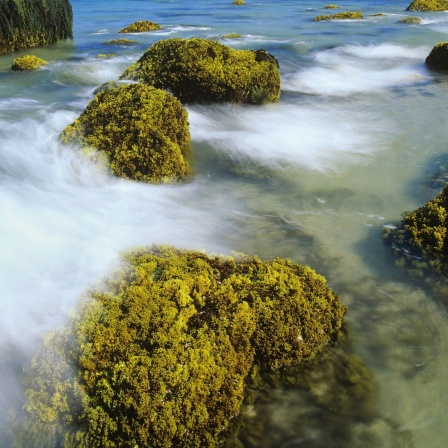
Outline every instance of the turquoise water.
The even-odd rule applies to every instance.
[[[335,11],[322,9],[325,3],[310,1],[247,1],[245,6],[233,6],[230,1],[74,1],[74,40],[0,57],[0,274],[2,312],[0,316],[0,379],[2,422],[6,422],[6,410],[17,405],[23,396],[17,380],[22,364],[30,357],[43,334],[62,325],[80,294],[117,264],[119,252],[133,245],[163,243],[220,253],[243,252],[263,258],[284,257],[309,265],[325,276],[349,308],[347,318],[354,336],[355,351],[374,372],[380,384],[379,418],[368,424],[352,421],[352,447],[445,447],[448,436],[448,386],[445,380],[448,363],[448,323],[445,304],[432,294],[431,285],[409,277],[396,266],[381,241],[382,226],[395,223],[403,211],[416,209],[439,191],[426,185],[440,157],[446,154],[448,75],[428,71],[423,61],[436,43],[448,40],[448,13],[412,13],[422,18],[421,25],[401,25],[396,22],[407,15],[405,2],[339,2],[342,11],[361,11],[366,18],[358,21],[314,22],[312,17]],[[97,85],[116,78],[154,42],[169,37],[219,37],[231,33],[241,33],[242,38],[220,40],[236,48],[265,49],[278,58],[282,73],[282,95],[279,103],[260,107],[188,106],[193,146],[195,176],[188,185],[150,186],[105,177],[57,141],[59,133],[83,111]],[[307,419],[308,431],[300,425],[308,409],[299,396],[284,394],[264,409],[254,411],[252,419],[269,412],[270,426],[266,428],[265,446],[344,447],[346,442],[325,430],[325,421]],[[161,31],[128,36],[138,42],[132,47],[109,46],[106,42],[121,37],[116,31],[141,18],[161,23]],[[15,56],[32,53],[49,61],[49,67],[34,73],[13,73],[8,71]],[[99,59],[96,55],[114,53],[113,59]]]

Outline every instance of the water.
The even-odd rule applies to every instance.
[[[382,442],[372,446],[396,446],[394,437],[408,431],[412,436],[401,446],[444,448],[447,439],[448,387],[445,377],[448,366],[448,323],[445,305],[432,293],[431,286],[411,278],[395,266],[381,240],[382,227],[397,221],[403,211],[415,209],[439,192],[425,186],[438,158],[447,153],[445,112],[448,96],[448,76],[428,71],[423,61],[436,43],[448,40],[448,13],[412,13],[423,18],[422,24],[408,26],[395,23],[407,14],[407,3],[384,1],[343,2],[343,10],[362,11],[366,19],[352,22],[312,22],[314,16],[333,12],[317,2],[247,0],[246,7],[231,6],[231,1],[88,1],[74,0],[74,40],[0,58],[0,283],[1,287],[0,344],[2,359],[0,370],[2,438],[6,431],[6,410],[20,403],[22,395],[17,376],[44,334],[62,325],[81,294],[116,265],[120,251],[135,245],[161,243],[221,253],[243,252],[263,258],[285,257],[314,267],[343,298],[355,341],[355,350],[374,372],[380,384],[379,414],[395,423],[393,428],[378,424],[372,429]],[[116,78],[154,42],[167,37],[218,37],[231,33],[240,33],[242,38],[222,40],[235,48],[264,48],[278,58],[282,73],[282,96],[279,103],[260,107],[188,106],[196,176],[183,186],[149,186],[106,177],[57,141],[59,133],[82,112],[97,85]],[[291,416],[300,406],[297,397],[284,397],[269,406],[276,433],[265,446],[303,446],[324,436],[320,433],[291,436],[298,424]],[[119,29],[143,17],[162,24],[162,31],[129,36],[139,42],[133,47],[108,46]],[[34,73],[9,73],[13,58],[27,52],[49,60],[49,67]],[[97,59],[99,54],[116,53],[112,59]],[[344,446],[334,437],[333,446]],[[353,446],[365,446],[358,440]]]

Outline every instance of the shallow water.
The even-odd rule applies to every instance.
[[[284,257],[309,265],[324,275],[349,308],[347,318],[354,336],[356,351],[379,379],[381,391],[379,413],[395,425],[373,424],[371,441],[353,438],[352,446],[397,446],[397,435],[406,432],[411,438],[399,439],[402,447],[445,447],[447,438],[448,388],[444,375],[448,366],[448,323],[445,306],[431,291],[431,286],[412,278],[395,266],[381,239],[382,226],[396,222],[403,211],[415,209],[439,192],[425,186],[438,158],[447,153],[445,112],[448,96],[448,76],[428,71],[423,61],[435,43],[448,40],[448,13],[412,13],[424,19],[420,25],[402,25],[395,22],[408,15],[405,2],[344,2],[341,9],[363,11],[364,21],[313,22],[312,17],[334,11],[321,9],[324,3],[287,1],[247,1],[244,7],[231,6],[231,1],[81,1],[73,0],[75,40],[0,58],[0,279],[1,289],[0,342],[3,361],[0,366],[1,416],[4,423],[6,409],[20,403],[21,393],[17,380],[22,358],[28,360],[42,336],[62,324],[84,290],[113,268],[121,251],[134,245],[163,243],[220,253],[243,252],[263,258]],[[264,48],[278,58],[282,73],[282,95],[279,103],[260,107],[188,106],[193,146],[195,176],[187,186],[149,186],[105,177],[58,142],[58,134],[82,112],[97,85],[117,78],[150,44],[167,37],[216,37],[239,32],[242,38],[221,40],[236,48]],[[306,406],[294,395],[270,403],[273,425],[265,446],[329,446],[324,428],[305,435],[298,426]],[[129,36],[139,42],[133,47],[109,46],[119,29],[143,17],[163,25],[160,31]],[[29,52],[49,61],[49,67],[34,73],[9,73],[13,58]],[[99,53],[116,53],[112,59],[97,59]],[[334,435],[332,446],[347,446]]]

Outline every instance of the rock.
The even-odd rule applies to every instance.
[[[422,20],[418,17],[414,16],[408,16],[398,21],[397,23],[408,24],[420,24]]]
[[[0,54],[8,53],[32,47],[54,43],[58,41],[73,37],[72,29],[73,23],[73,14],[71,5],[69,0],[5,0],[0,2]]]
[[[189,39],[173,38],[160,41],[150,47],[137,62],[125,71],[120,79],[134,79],[158,88],[168,90],[183,103],[205,103],[222,102],[258,104],[276,102],[280,96],[280,72],[277,59],[264,50],[236,50],[217,42],[196,38]]]
[[[145,20],[141,20],[134,23],[120,30],[119,33],[135,33],[153,31],[162,29],[162,27],[158,24],[157,23]]]
[[[313,19],[314,21],[335,20],[352,20],[363,19],[363,14],[360,12],[343,12],[334,14],[327,15],[323,15],[317,16]]]
[[[36,70],[44,66],[48,65],[47,61],[44,60],[33,55],[26,55],[26,56],[15,58],[11,67],[11,71],[29,71]]]
[[[427,57],[425,61],[428,66],[435,69],[444,70],[448,70],[448,42],[440,42],[434,46],[430,53]]]
[[[61,135],[61,142],[80,145],[88,155],[94,154],[94,159],[103,164],[115,175],[134,180],[155,183],[180,180],[188,176],[189,170],[185,157],[189,152],[190,138],[187,112],[178,100],[165,91],[141,84],[129,84],[109,83],[101,88],[78,119],[64,130]]]
[[[411,4],[408,6],[407,10],[412,11],[444,11],[448,10],[448,0],[413,0]]]

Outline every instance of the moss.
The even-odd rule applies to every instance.
[[[245,5],[245,1],[243,0],[234,0],[232,3],[232,5]]]
[[[15,58],[11,67],[11,71],[29,71],[36,70],[44,66],[48,65],[47,61],[32,55],[26,55],[26,56]]]
[[[413,212],[406,214],[400,224],[395,228],[385,230],[384,235],[385,240],[394,250],[396,255],[404,257],[413,270],[414,274],[423,275],[429,272],[441,273],[444,275],[448,275],[448,244],[447,240],[448,222],[448,186],[445,187],[438,196]]]
[[[336,9],[341,7],[335,4],[328,4],[326,5],[322,8],[327,9]]]
[[[72,38],[73,14],[71,5],[69,0],[5,0],[0,3],[0,54],[9,53],[14,51],[21,50],[31,47],[54,43],[62,39]]]
[[[188,173],[188,165],[184,158],[189,153],[190,138],[187,113],[179,101],[167,92],[148,86],[137,84],[114,84],[102,87],[78,119],[64,130],[61,135],[61,142],[79,145],[88,152],[97,151],[101,160],[106,160],[108,166],[113,174],[130,179],[155,183],[178,180],[184,178]]]
[[[137,45],[138,43],[137,41],[123,38],[119,38],[121,39],[114,39],[107,42],[106,43],[106,44],[111,45],[128,46]]]
[[[442,70],[448,70],[448,42],[440,42],[433,47],[430,53],[427,57],[425,61],[428,66],[435,69]]]
[[[414,16],[408,16],[398,21],[398,23],[407,24],[420,24],[422,20],[418,17]]]
[[[448,10],[448,0],[413,0],[409,6],[408,6],[407,10],[412,11],[443,11]]]
[[[312,20],[316,21],[335,20],[352,20],[361,19],[364,17],[363,16],[361,12],[342,12],[340,13],[333,14],[327,15],[323,15],[317,16]]]
[[[110,59],[116,57],[117,55],[113,53],[108,53],[106,54],[100,53],[95,56],[99,59]]]
[[[174,38],[160,41],[150,47],[136,63],[125,71],[120,79],[132,79],[152,85],[158,88],[169,90],[184,103],[205,103],[218,102],[249,103],[253,104],[275,102],[280,98],[280,72],[277,60],[264,50],[236,50],[217,42],[194,38],[190,39]]]
[[[158,24],[157,23],[145,20],[140,20],[120,30],[119,33],[135,33],[153,31],[162,29],[162,27]]]
[[[99,290],[90,292],[80,309],[64,330],[49,337],[27,373],[26,412],[19,435],[19,440],[40,440],[42,446],[137,447],[219,447],[232,421],[239,415],[246,394],[247,384],[260,368],[276,368],[295,365],[312,358],[338,337],[345,310],[339,298],[325,285],[325,279],[310,269],[281,259],[264,262],[255,257],[230,258],[210,257],[202,253],[162,247],[135,250],[127,254],[128,267],[117,273]]]
[[[232,33],[222,36],[223,39],[229,39],[240,38],[242,37],[241,34],[235,33]]]

